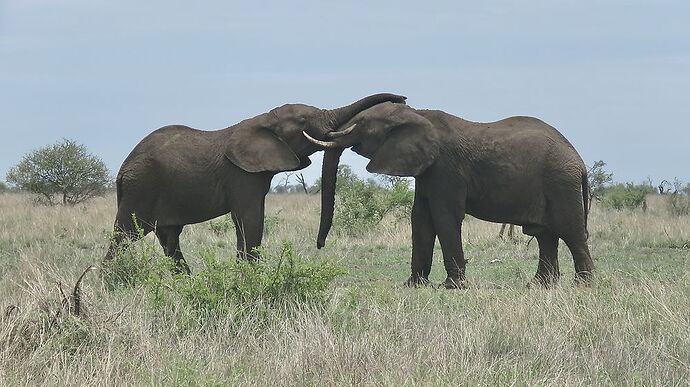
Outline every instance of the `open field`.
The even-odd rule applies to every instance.
[[[81,207],[35,207],[28,195],[0,194],[0,304],[3,314],[0,326],[0,385],[107,385],[140,384],[165,385],[669,385],[690,385],[690,217],[669,216],[660,197],[651,197],[648,210],[614,212],[595,207],[590,217],[590,247],[598,269],[596,281],[590,286],[573,285],[574,272],[570,254],[561,242],[561,285],[552,290],[526,288],[536,269],[537,246],[521,233],[517,244],[497,239],[500,226],[469,218],[465,223],[463,236],[468,266],[469,290],[407,289],[401,286],[410,273],[410,222],[389,219],[375,229],[353,236],[334,229],[324,250],[315,249],[319,205],[318,196],[292,195],[269,195],[267,203],[267,228],[263,244],[270,251],[279,251],[283,240],[290,241],[305,260],[325,259],[346,269],[347,273],[337,278],[326,307],[307,306],[286,312],[278,311],[258,325],[254,317],[219,316],[213,325],[189,324],[183,305],[172,304],[162,310],[153,308],[151,299],[141,287],[107,290],[99,271],[87,274],[83,284],[83,298],[88,310],[84,318],[65,319],[60,329],[47,334],[26,333],[28,328],[53,305],[59,305],[58,281],[69,287],[89,264],[101,265],[115,210],[115,196],[94,200]],[[234,259],[235,232],[215,233],[208,222],[186,227],[182,235],[182,248],[193,271],[202,265],[200,255],[209,250],[226,259]],[[446,278],[437,244],[432,280],[437,284]],[[144,242],[160,250],[151,235]]]

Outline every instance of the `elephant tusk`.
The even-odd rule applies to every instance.
[[[341,131],[337,131],[331,132],[326,133],[326,136],[330,138],[336,138],[344,136],[350,134],[353,130],[357,124],[354,124],[349,127]]]
[[[311,142],[315,144],[324,148],[341,148],[341,147],[337,142],[331,141],[321,141],[314,138],[304,131],[303,130],[303,135]]]

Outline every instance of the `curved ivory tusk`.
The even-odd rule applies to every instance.
[[[341,146],[337,143],[333,141],[322,141],[315,139],[309,135],[309,134],[304,131],[303,130],[303,135],[311,142],[315,144],[324,148],[341,148]]]
[[[349,127],[341,131],[337,131],[331,132],[326,133],[326,136],[330,138],[336,138],[344,136],[350,134],[353,130],[357,124],[354,124]]]

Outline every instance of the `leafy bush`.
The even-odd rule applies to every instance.
[[[5,182],[0,181],[0,193],[8,192],[9,188]]]
[[[334,223],[349,232],[357,232],[368,229],[377,224],[389,213],[399,218],[409,217],[415,193],[410,189],[409,181],[403,178],[386,176],[382,178],[385,185],[378,184],[373,180],[364,181],[355,175],[348,165],[341,165],[339,169],[336,190],[336,204],[334,216]]]
[[[128,240],[124,240],[121,244],[115,247],[117,251],[116,256],[113,260],[105,261],[101,270],[103,283],[106,289],[111,290],[134,288],[154,282],[159,282],[159,278],[172,271],[175,266],[171,258],[165,256],[157,244],[143,238],[143,229],[139,227],[136,218],[132,216],[141,240],[136,243],[132,243]]]
[[[646,200],[646,195],[655,191],[655,189],[649,185],[644,184],[638,185],[631,183],[626,184],[617,184],[607,188],[604,193],[602,202],[606,207],[618,210],[627,209],[633,209],[641,207],[645,210],[647,205]]]
[[[246,310],[263,309],[305,304],[320,305],[327,299],[327,291],[333,279],[343,271],[327,263],[322,262],[314,263],[305,262],[295,253],[290,243],[284,242],[280,255],[271,257],[265,250],[260,253],[265,258],[259,262],[250,262],[234,259],[220,260],[213,251],[205,251],[202,255],[204,268],[192,275],[177,275],[165,278],[153,287],[155,304],[159,306],[168,305],[171,298],[178,299],[203,317],[226,314],[230,312],[241,313]]]
[[[220,236],[224,235],[235,228],[231,215],[227,214],[222,216],[215,219],[210,220],[208,224],[211,230],[215,235]]]
[[[207,250],[201,253],[203,267],[190,275],[173,273],[174,264],[172,260],[155,251],[155,245],[145,240],[122,249],[119,256],[104,266],[104,283],[107,289],[114,290],[122,288],[141,287],[145,288],[156,308],[164,309],[176,302],[187,308],[201,320],[226,315],[231,312],[240,317],[248,311],[261,313],[275,308],[292,307],[298,305],[319,305],[327,299],[327,291],[334,278],[343,271],[327,262],[307,262],[295,253],[290,243],[284,242],[279,256],[272,255],[264,249],[260,253],[264,258],[258,262],[219,258],[213,250]]]
[[[53,145],[36,150],[23,157],[19,164],[12,168],[7,175],[7,181],[17,187],[40,195],[38,200],[43,203],[53,205],[58,199],[64,205],[68,204],[72,205],[80,203],[92,197],[103,195],[111,184],[109,173],[104,163],[96,156],[89,154],[85,146],[68,139],[64,140]]]

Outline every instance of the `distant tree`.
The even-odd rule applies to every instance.
[[[39,195],[39,201],[51,205],[60,202],[64,205],[72,205],[80,203],[90,198],[104,194],[112,182],[107,168],[101,159],[94,155],[90,154],[85,146],[64,138],[61,142],[35,150],[28,154],[14,167],[7,174],[7,181],[15,187],[35,193]]]
[[[300,174],[296,175],[296,178],[298,182],[301,186],[305,194],[309,194],[308,188],[303,175],[301,172]]]
[[[9,188],[5,182],[0,181],[0,193],[8,192]]]
[[[667,197],[667,206],[671,214],[679,216],[685,216],[690,215],[690,182],[684,185],[679,179],[675,178],[673,184],[673,191],[669,190],[670,194]]]
[[[671,183],[667,180],[662,180],[658,186],[657,187],[658,192],[663,195],[664,194],[671,192],[671,191],[674,187],[672,183]]]
[[[613,177],[613,173],[610,173],[604,170],[606,163],[602,160],[598,160],[588,169],[588,179],[590,191],[589,194],[589,206],[591,207],[593,200],[601,201],[606,190],[606,187],[612,183]]]

